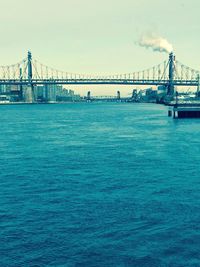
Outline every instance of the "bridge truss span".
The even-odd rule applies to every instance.
[[[31,52],[28,52],[28,57],[15,64],[7,66],[0,66],[0,84],[9,85],[32,85],[30,86],[41,85],[56,84],[65,85],[109,85],[107,84],[116,85],[165,85],[168,89],[168,94],[174,94],[174,86],[198,86],[199,82],[199,71],[193,69],[176,60],[172,52],[169,56],[169,59],[158,65],[142,71],[126,73],[126,74],[107,75],[103,76],[87,75],[67,72],[61,71],[43,64],[32,58]]]

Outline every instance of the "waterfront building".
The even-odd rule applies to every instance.
[[[60,85],[50,84],[52,85],[44,85],[38,86],[34,88],[35,96],[35,101],[38,102],[43,102],[50,103],[59,102],[74,101],[78,101],[81,99],[80,95],[76,95],[73,90],[69,90],[62,87],[64,86]]]
[[[11,102],[16,102],[23,101],[26,103],[38,102],[39,103],[53,103],[57,102],[76,101],[80,101],[81,99],[80,95],[74,93],[74,91],[70,89],[64,89],[62,85],[50,84],[46,84],[48,85],[31,86],[25,85],[21,86],[17,85],[0,85],[0,95],[8,95]]]

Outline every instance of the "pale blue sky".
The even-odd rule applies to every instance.
[[[30,1],[26,0],[0,0],[0,31],[1,37],[0,48],[0,65],[11,64],[16,62],[25,57],[28,49],[32,51],[33,57],[46,64],[59,69],[70,72],[93,74],[104,74],[127,73],[141,70],[160,63],[169,57],[167,54],[156,53],[136,45],[135,42],[139,39],[140,35],[146,32],[153,32],[167,39],[173,44],[177,59],[187,65],[200,70],[199,50],[200,46],[200,25],[199,21],[200,1],[196,0],[170,0],[166,1],[158,0],[122,0],[124,1],[104,0],[99,1],[91,0],[59,0],[55,1],[39,0]],[[86,91],[85,87],[78,91]]]

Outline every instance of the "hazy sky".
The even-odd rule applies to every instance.
[[[173,45],[177,59],[187,65],[200,70],[200,58],[199,54],[200,42],[200,25],[199,20],[200,0],[170,0],[166,1],[158,0],[125,0],[121,1],[111,0],[58,0],[54,1],[46,0],[36,0],[32,1],[24,0],[0,0],[0,31],[1,37],[0,48],[0,65],[5,65],[14,63],[25,57],[28,49],[32,51],[33,57],[43,63],[61,70],[70,72],[102,75],[104,74],[127,73],[145,69],[152,66],[160,63],[169,57],[163,53],[156,53],[136,45],[137,41],[142,34],[148,32],[152,32],[169,40]],[[113,87],[106,89],[99,86],[94,93],[104,91],[112,92],[117,91]],[[81,87],[78,91],[84,93],[89,88]],[[123,86],[121,90],[128,92]]]

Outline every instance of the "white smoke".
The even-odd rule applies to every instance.
[[[152,48],[154,52],[155,51],[158,52],[162,52],[171,53],[173,50],[173,46],[164,38],[156,36],[150,35],[143,35],[140,39],[138,43],[140,46],[148,48]]]

